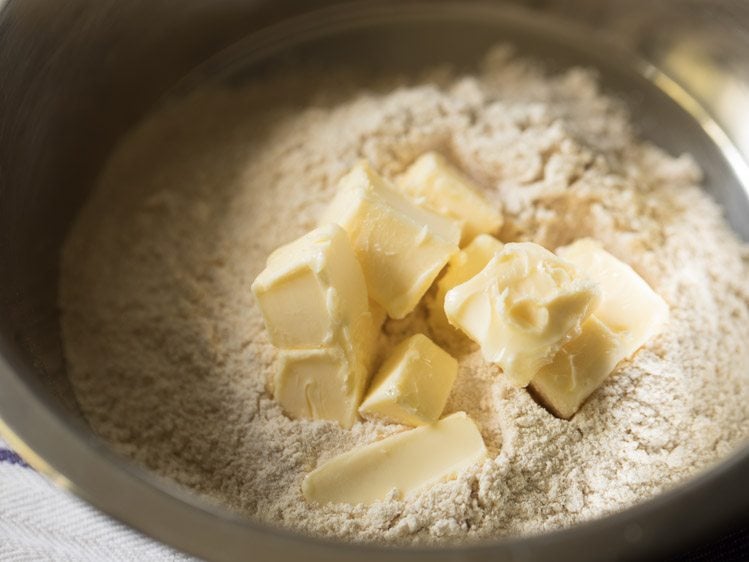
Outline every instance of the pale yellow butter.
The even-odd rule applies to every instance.
[[[457,375],[458,367],[457,361],[423,334],[415,334],[396,347],[375,376],[359,409],[359,413],[366,418],[374,418],[401,424],[417,426],[436,422],[441,415]]]
[[[366,163],[362,162],[354,167],[340,182],[336,196],[321,219],[321,224],[338,223],[347,231],[363,271],[370,297],[385,309],[390,317],[402,318],[412,311],[452,255],[457,254],[461,227],[455,222],[417,206],[400,193]]]
[[[569,342],[559,351],[552,362],[541,369],[531,381],[530,386],[553,413],[559,417],[569,419],[574,415],[586,399],[611,373],[619,362],[626,357],[620,338],[595,316],[591,316],[583,325],[580,335]]]
[[[272,343],[280,348],[278,369],[272,381],[274,396],[286,413],[294,418],[331,419],[349,428],[357,417],[357,410],[369,377],[380,327],[385,315],[376,304],[372,312],[363,274],[345,231],[333,223],[320,227],[272,253],[263,272],[254,281],[252,288],[262,313]]]
[[[307,475],[302,484],[303,495],[309,502],[324,503],[368,504],[384,499],[393,489],[402,496],[458,475],[468,467],[483,460],[486,456],[486,449],[481,434],[473,421],[462,411],[446,417],[437,423],[420,427],[402,432],[365,446],[358,447],[329,460]]]
[[[312,349],[279,350],[277,369],[271,385],[274,396],[286,414],[293,418],[337,420],[343,427],[349,428],[358,417],[357,411],[368,382],[380,329],[386,317],[384,310],[375,303],[370,301],[371,319],[371,331],[361,334],[363,339],[349,346],[335,345]]]
[[[647,341],[659,332],[668,320],[669,310],[667,303],[629,266],[604,250],[600,242],[588,238],[579,240],[568,246],[557,249],[557,254],[567,261],[575,265],[581,273],[599,284],[602,294],[602,298],[594,313],[611,331],[619,335],[624,356],[629,356],[635,352]]]
[[[539,245],[531,243],[509,243],[491,259],[484,269],[466,282],[448,291],[445,300],[445,310],[448,320],[479,344],[485,359],[500,366],[513,384],[523,387],[527,385],[539,370],[551,361],[561,347],[580,332],[580,327],[598,303],[599,293],[596,283],[580,278],[575,268]]]
[[[668,306],[633,269],[604,250],[599,242],[589,239],[581,239],[571,245],[557,249],[558,254],[575,265],[581,273],[597,282],[601,290],[601,299],[592,316],[584,324],[580,335],[565,345],[550,364],[541,369],[531,382],[531,387],[556,415],[567,419],[573,416],[587,398],[615,369],[619,362],[635,353],[645,342],[659,332],[666,323],[669,313]]]
[[[430,321],[437,329],[454,329],[448,322],[444,310],[444,303],[447,292],[454,287],[467,281],[482,270],[488,263],[503,247],[503,243],[492,236],[487,234],[479,234],[468,245],[457,254],[451,258],[444,274],[437,282],[437,288],[434,301],[430,303]]]
[[[373,324],[364,276],[345,231],[336,225],[329,224],[318,228],[293,242],[279,248],[270,255],[265,268],[253,282],[252,289],[260,308],[272,343],[282,349],[303,349],[342,344],[348,351],[353,348],[354,342],[369,341],[372,337]]]
[[[418,158],[399,179],[398,186],[413,200],[426,208],[457,221],[462,225],[461,244],[466,244],[478,235],[483,233],[496,234],[504,222],[499,206],[489,204],[480,193],[478,186],[439,154],[434,152],[428,152]]]
[[[357,410],[368,378],[365,364],[351,362],[340,347],[334,346],[329,348],[302,350],[280,350],[278,358],[279,364],[273,382],[273,394],[287,415],[294,418],[337,420],[343,427],[349,428],[357,418]]]
[[[387,318],[387,314],[384,308],[371,299],[370,298],[369,304],[370,312],[372,319],[374,327],[375,332],[374,336],[376,340],[379,335],[381,329]]]

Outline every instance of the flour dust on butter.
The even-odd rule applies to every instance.
[[[747,250],[730,231],[718,208],[700,188],[700,170],[688,156],[671,156],[635,137],[627,112],[614,100],[600,93],[593,73],[578,68],[550,76],[535,63],[499,49],[488,54],[478,75],[427,74],[407,84],[386,79],[367,90],[341,89],[346,77],[299,75],[237,89],[198,92],[164,107],[130,133],[113,155],[72,230],[63,252],[60,297],[65,358],[78,401],[93,429],[120,451],[147,467],[238,513],[305,532],[344,540],[408,544],[434,544],[539,532],[575,524],[643,501],[728,455],[749,433],[749,332]],[[304,477],[341,455],[411,429],[374,418],[354,421],[348,429],[334,421],[290,419],[268,385],[282,359],[265,328],[260,309],[249,289],[272,251],[314,230],[336,193],[338,182],[362,159],[397,186],[412,163],[430,151],[444,156],[502,216],[498,241],[536,243],[552,251],[584,238],[595,239],[607,253],[631,266],[669,306],[666,326],[629,360],[624,360],[569,421],[557,418],[485,360],[479,347],[448,323],[433,322],[441,277],[403,319],[386,319],[377,337],[374,365],[380,365],[399,343],[422,332],[458,361],[458,372],[441,419],[463,411],[480,433],[487,459],[408,493],[365,504],[309,503],[303,496]],[[317,82],[318,95],[306,106],[284,97]],[[594,311],[580,327],[596,319],[605,337],[610,325]],[[474,233],[459,221],[462,251]],[[373,323],[384,316],[369,303]],[[450,249],[445,264],[462,259]],[[258,115],[258,105],[276,107]]]

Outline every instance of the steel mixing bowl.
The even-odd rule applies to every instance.
[[[742,448],[716,466],[676,488],[621,513],[553,533],[435,549],[388,549],[344,544],[302,536],[237,517],[148,472],[112,452],[85,424],[65,374],[56,307],[59,249],[70,224],[117,139],[175,85],[241,69],[245,76],[292,53],[299,57],[375,67],[410,70],[446,60],[465,65],[497,41],[510,41],[556,68],[581,63],[599,68],[605,87],[629,103],[643,135],[675,153],[691,151],[706,172],[706,187],[722,206],[738,235],[749,240],[748,167],[749,139],[749,9],[738,2],[607,2],[550,0],[507,4],[498,2],[362,3],[301,15],[328,2],[184,0],[178,4],[164,0],[8,0],[0,13],[0,210],[0,433],[38,470],[108,514],[172,546],[212,560],[258,559],[367,560],[587,560],[622,559],[661,555],[749,514],[749,447]]]

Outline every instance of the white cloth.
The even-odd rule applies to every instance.
[[[72,495],[55,487],[42,476],[28,466],[0,439],[0,562],[41,562],[48,561],[95,562],[135,562],[188,561],[193,559],[145,537],[106,516]]]

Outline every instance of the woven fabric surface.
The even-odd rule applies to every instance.
[[[0,440],[0,562],[41,562],[48,561],[95,562],[118,562],[187,561],[192,559],[145,537],[104,515],[77,498],[57,488],[42,476],[29,467],[19,456]]]

